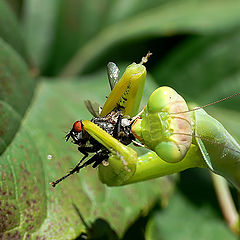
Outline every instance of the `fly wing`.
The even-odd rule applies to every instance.
[[[119,80],[119,77],[120,71],[116,64],[112,62],[109,62],[107,66],[107,70],[108,78],[111,90],[113,90],[113,89]]]
[[[113,89],[119,80],[119,77],[120,71],[116,64],[112,62],[109,62],[107,66],[107,70],[108,78],[111,90]],[[99,117],[102,110],[102,107],[97,102],[89,100],[85,100],[84,103],[90,113],[95,117]]]
[[[88,100],[85,100],[84,103],[90,113],[95,117],[99,117],[101,112],[101,108],[100,104],[99,104],[96,102]]]

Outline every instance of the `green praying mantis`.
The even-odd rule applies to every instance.
[[[235,186],[240,190],[240,147],[238,143],[219,122],[204,111],[203,107],[191,108],[185,101],[176,91],[169,87],[164,86],[157,89],[151,94],[147,104],[142,111],[138,112],[144,88],[146,73],[146,69],[144,65],[151,53],[148,53],[139,64],[134,63],[128,66],[119,81],[119,71],[116,65],[111,62],[108,66],[108,76],[112,90],[102,109],[88,101],[86,104],[90,112],[95,116],[95,120],[90,121],[86,120],[75,122],[71,131],[67,134],[66,139],[72,138],[74,143],[79,146],[78,150],[85,154],[83,158],[71,172],[56,181],[51,183],[53,186],[75,172],[77,172],[83,167],[92,163],[94,167],[98,166],[98,171],[100,180],[109,186],[119,186],[164,176],[195,167],[206,168],[226,178]],[[149,150],[145,155],[138,156],[137,152],[128,145],[130,141],[122,140],[127,137],[136,145],[143,147]],[[90,152],[96,152],[95,156],[90,159],[84,164],[80,165]],[[240,92],[234,95],[240,95]]]

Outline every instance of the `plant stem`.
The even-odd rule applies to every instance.
[[[222,213],[229,227],[234,233],[239,234],[239,228],[238,223],[239,225],[238,217],[238,213],[237,211],[233,200],[229,189],[226,181],[224,178],[211,172],[211,174],[213,181],[214,186],[219,204],[222,211]],[[240,200],[240,195],[239,197],[239,202]]]

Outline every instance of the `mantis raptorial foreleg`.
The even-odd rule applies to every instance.
[[[84,150],[87,145],[97,146],[96,153],[102,156],[101,161],[109,164],[99,164],[99,176],[102,182],[110,186],[117,186],[159,177],[178,172],[188,168],[197,167],[205,167],[216,173],[220,174],[232,182],[236,187],[240,188],[240,146],[219,122],[210,116],[201,108],[189,111],[188,107],[184,99],[170,87],[162,87],[155,90],[150,97],[146,106],[142,111],[138,113],[138,109],[142,96],[145,81],[146,69],[143,64],[151,54],[149,52],[146,57],[138,64],[134,63],[128,66],[119,81],[119,71],[116,65],[109,64],[109,79],[112,90],[102,109],[96,107],[90,102],[87,103],[88,108],[95,118],[90,121],[85,120],[75,122],[82,124],[80,129],[74,127],[70,132],[75,144],[78,144],[80,150]],[[126,145],[131,141],[139,146],[143,146],[152,151],[142,156],[138,156],[136,152],[130,147]],[[97,159],[91,158],[96,162],[94,166],[100,163]],[[125,118],[120,125],[119,120],[123,116]],[[141,142],[137,144],[134,137]],[[115,129],[114,125],[120,126]],[[115,116],[119,116],[117,121]]]
[[[86,129],[90,135],[96,139],[109,150],[111,154],[108,160],[109,164],[108,166],[99,165],[99,174],[100,180],[110,186],[117,186],[164,176],[178,172],[184,170],[188,168],[197,167],[206,167],[206,165],[202,158],[201,153],[195,144],[191,146],[187,154],[183,160],[177,163],[172,164],[165,161],[158,157],[156,153],[152,151],[144,155],[139,157],[135,151],[130,147],[122,144],[110,135],[96,125],[86,120],[83,122]],[[191,161],[194,155],[195,160]]]
[[[88,129],[89,134],[102,144],[112,153],[109,159],[109,167],[99,166],[99,171],[100,179],[105,183],[109,185],[121,185],[163,176],[194,167],[206,167],[230,180],[235,186],[240,187],[240,146],[219,122],[210,116],[202,109],[188,112],[182,101],[184,101],[174,90],[168,87],[162,87],[154,91],[150,97],[147,105],[139,116],[132,123],[132,131],[137,138],[148,148],[152,151],[140,157],[129,147],[125,146],[109,135],[104,135],[104,131],[99,131],[97,127]],[[163,147],[158,146],[163,143]],[[170,106],[175,104],[179,106]],[[168,98],[171,101],[167,102]]]

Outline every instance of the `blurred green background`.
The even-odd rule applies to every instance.
[[[127,65],[133,62],[140,62],[142,57],[150,50],[153,54],[146,65],[148,71],[143,104],[154,89],[159,86],[166,85],[173,87],[187,100],[203,105],[233,94],[240,91],[240,2],[235,0],[73,0],[0,0],[0,203],[0,239],[86,239],[86,235],[90,239],[157,239],[161,240],[196,239],[237,239],[225,223],[216,198],[210,175],[207,170],[191,169],[180,174],[123,187],[108,188],[99,182],[96,170],[89,167],[79,174],[68,179],[54,189],[50,187],[49,182],[61,176],[76,164],[81,156],[75,147],[64,142],[64,136],[76,119],[91,119],[82,101],[89,99],[103,103],[110,91],[106,71],[106,64],[110,61],[118,63],[122,73]],[[239,96],[205,109],[216,118],[239,140],[240,136],[240,119]],[[237,200],[236,191],[231,188],[235,202]]]

